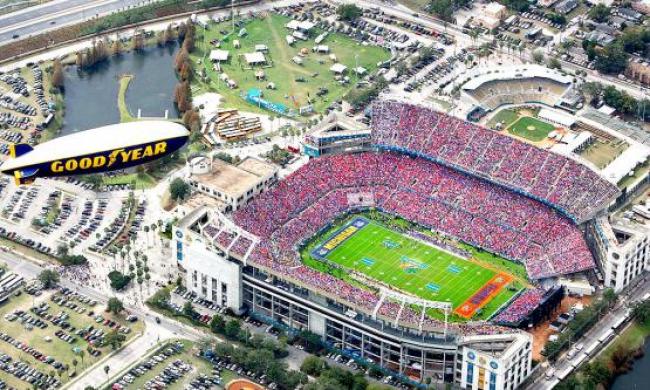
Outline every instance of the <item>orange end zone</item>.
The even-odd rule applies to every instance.
[[[484,285],[475,293],[462,304],[454,310],[454,313],[464,318],[469,319],[474,315],[474,313],[486,304],[492,299],[507,285],[514,279],[511,275],[503,273],[497,273]]]
[[[224,387],[228,390],[264,390],[264,387],[248,380],[244,379],[233,379]]]

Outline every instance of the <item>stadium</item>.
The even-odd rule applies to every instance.
[[[352,154],[336,154],[314,159],[235,212],[231,219],[204,207],[183,218],[176,229],[174,251],[180,265],[187,270],[187,285],[204,296],[287,329],[309,330],[321,336],[328,345],[348,355],[413,380],[456,383],[463,387],[489,375],[498,389],[518,385],[531,370],[531,335],[506,327],[532,323],[557,303],[562,288],[543,290],[536,281],[595,269],[596,264],[582,232],[616,197],[620,191],[589,168],[573,160],[430,109],[394,101],[380,101],[372,106],[372,149]]]

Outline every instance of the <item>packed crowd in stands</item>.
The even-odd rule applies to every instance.
[[[534,279],[582,271],[594,267],[594,262],[580,231],[571,221],[549,208],[534,200],[427,160],[396,153],[363,153],[322,158],[312,161],[281,182],[270,191],[257,197],[249,206],[234,215],[235,222],[244,229],[264,239],[269,239],[283,257],[294,259],[296,266],[300,264],[295,248],[297,244],[311,237],[322,227],[334,218],[349,209],[347,193],[362,191],[374,194],[375,206],[383,211],[400,216],[494,253],[525,264],[529,274]]]
[[[262,268],[318,290],[325,295],[371,314],[381,301],[377,293],[356,287],[331,275],[313,269],[302,264],[297,253],[297,246],[309,239],[334,218],[350,210],[349,195],[361,192],[371,194],[378,209],[399,216],[502,256],[524,263],[530,276],[535,279],[594,268],[594,262],[579,229],[568,219],[541,203],[496,185],[424,159],[391,152],[365,153],[324,157],[313,160],[280,182],[273,188],[255,198],[248,206],[237,211],[233,217],[237,225],[260,238],[262,242],[252,247],[250,240],[214,225],[203,226],[203,232],[218,247],[240,257],[252,248],[247,260]],[[440,322],[389,300],[381,303],[376,313],[379,318],[432,330],[440,329]],[[456,330],[462,333],[471,326],[471,334],[497,332],[499,328],[481,323],[472,325],[455,324]]]
[[[468,122],[426,108],[393,101],[380,101],[373,105],[372,126],[373,143],[383,148],[404,150],[408,153],[422,156],[448,166],[463,170],[538,199],[556,208],[577,222],[587,219],[608,205],[618,193],[618,188],[601,177],[588,167],[571,159],[536,147]]]
[[[540,289],[530,289],[521,294],[509,305],[493,318],[493,321],[497,323],[517,325],[529,315],[533,310],[539,306],[544,296],[544,291]]]

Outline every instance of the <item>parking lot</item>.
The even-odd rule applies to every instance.
[[[112,388],[116,390],[127,389],[182,389],[193,390],[222,389],[224,384],[240,376],[232,370],[228,370],[226,362],[213,364],[198,356],[198,350],[195,344],[187,340],[174,340],[158,348],[125,372],[118,374],[112,383]]]
[[[65,244],[76,253],[80,253],[87,249],[96,252],[101,252],[117,239],[125,240],[134,235],[140,227],[146,203],[111,194],[101,197],[89,193],[82,183],[66,182],[67,188],[62,190],[58,181],[49,180],[27,187],[18,187],[8,178],[0,178],[0,235],[4,236],[45,254],[56,254],[58,246]]]
[[[120,332],[126,336],[127,340],[143,330],[144,324],[135,317],[125,313],[115,316],[105,312],[104,308],[94,300],[65,288],[47,291],[40,288],[40,283],[33,281],[27,283],[25,287],[14,294],[0,306],[0,369],[7,374],[0,375],[5,386],[16,388],[56,388],[78,374],[111,351],[109,347],[104,345],[104,336],[112,331]]]
[[[55,103],[49,92],[49,76],[40,65],[33,65],[8,73],[0,73],[0,127],[6,127],[0,134],[0,155],[9,155],[8,143],[24,142],[34,145],[41,137],[41,133],[51,122],[55,113]]]

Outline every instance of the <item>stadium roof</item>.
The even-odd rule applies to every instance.
[[[609,132],[613,131],[650,147],[650,134],[637,126],[625,122],[613,116],[607,115],[597,110],[588,107],[580,113],[579,118],[587,124],[591,125]]]
[[[538,65],[527,65],[523,66],[505,66],[494,68],[477,68],[467,76],[472,78],[461,87],[465,90],[473,90],[479,87],[486,82],[498,80],[526,79],[535,77],[548,78],[563,84],[570,84],[572,81],[571,77],[565,76],[558,72]]]
[[[650,148],[640,143],[633,143],[613,161],[602,170],[602,174],[613,183],[617,183],[634,170],[635,167],[647,160],[650,155]]]

